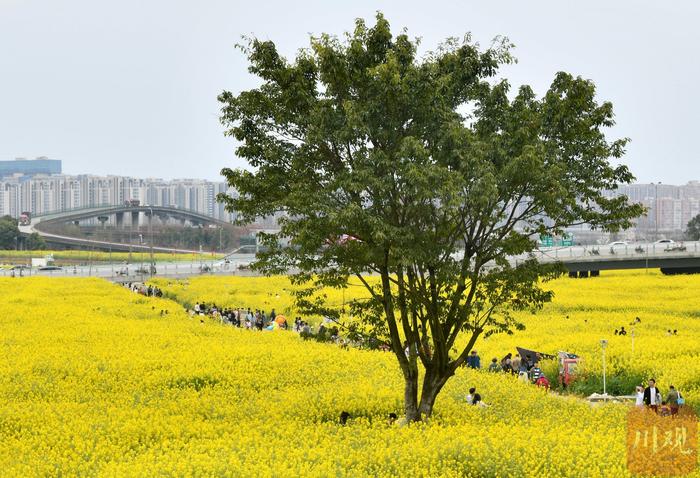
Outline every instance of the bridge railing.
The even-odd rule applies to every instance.
[[[593,261],[598,258],[607,260],[629,258],[639,259],[651,256],[657,257],[661,256],[666,257],[689,256],[700,254],[700,242],[696,241],[688,242],[660,243],[642,243],[623,245],[605,245],[558,247],[543,247],[536,250],[534,255],[539,259],[560,260],[564,262],[568,260],[579,260],[584,259]]]
[[[104,208],[110,208],[115,207],[118,205],[108,204],[98,204],[100,205],[84,206],[73,208],[68,208],[46,212],[39,214],[32,214],[32,218],[42,218],[50,216],[67,214],[71,213],[97,209]]]
[[[36,268],[29,268],[21,270],[0,269],[0,277],[28,277],[33,276],[56,277],[95,277],[127,282],[136,282],[151,279],[148,260],[142,263],[136,262],[126,265],[120,263],[104,264],[95,264],[91,266],[66,266],[56,270],[41,271]],[[220,261],[204,260],[191,262],[173,263],[156,263],[156,273],[153,277],[165,277],[169,278],[186,277],[200,275],[250,275],[249,264],[254,260],[254,256],[242,256],[225,264]]]
[[[74,208],[69,208],[57,210],[49,212],[44,212],[40,214],[33,214],[31,218],[42,218],[59,217],[65,215],[70,215],[74,213],[79,213],[85,211],[95,211],[104,210],[106,211],[117,208],[132,209],[145,209],[152,208],[167,209],[175,211],[181,211],[185,213],[215,219],[214,217],[200,211],[184,208],[167,206],[165,205],[150,205],[128,206],[124,204],[99,204],[97,205],[85,206]]]

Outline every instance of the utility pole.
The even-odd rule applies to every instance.
[[[151,207],[149,207],[149,224],[150,246],[150,266],[149,270],[151,279],[153,277],[155,268],[154,257],[154,252],[153,245],[154,239],[152,227],[153,211]]]

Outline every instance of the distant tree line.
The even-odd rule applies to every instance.
[[[46,244],[43,238],[36,233],[31,234],[25,239],[20,233],[17,220],[7,214],[6,216],[0,217],[0,249],[7,250],[11,250],[20,248],[30,250],[46,249]]]

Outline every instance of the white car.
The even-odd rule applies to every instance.
[[[622,247],[627,246],[630,244],[626,241],[614,241],[609,244],[610,247]]]

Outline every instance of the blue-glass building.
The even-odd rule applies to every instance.
[[[50,159],[43,157],[32,160],[22,159],[17,159],[10,161],[0,161],[0,177],[18,174],[29,176],[40,174],[61,174],[62,170],[62,164],[61,160]]]

